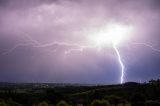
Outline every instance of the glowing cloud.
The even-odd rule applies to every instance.
[[[90,37],[92,44],[94,44],[99,47],[105,46],[108,45],[114,45],[112,44],[116,45],[121,43],[121,42],[126,40],[131,36],[132,32],[132,28],[131,26],[118,23],[110,23],[108,24],[104,27],[100,28],[92,34],[91,33],[92,37],[91,35]]]
[[[126,25],[118,23],[108,23],[106,27],[98,29],[98,31],[94,33],[91,39],[93,40],[90,40],[94,42],[92,43],[96,45],[96,46],[101,48],[108,45],[111,45],[115,51],[118,57],[118,61],[121,67],[121,74],[120,83],[123,83],[124,81],[124,65],[122,60],[121,57],[120,53],[117,47],[117,45],[118,45],[123,41],[127,40],[131,35],[133,30],[131,26]]]

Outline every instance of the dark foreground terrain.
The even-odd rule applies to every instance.
[[[68,84],[60,84],[40,83],[25,83],[21,84],[9,83],[0,83],[0,106],[53,106],[160,106],[160,80],[152,80],[147,83],[139,84],[140,83],[130,82],[126,83],[122,85],[90,85]]]

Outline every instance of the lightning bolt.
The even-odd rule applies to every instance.
[[[42,44],[38,41],[34,39],[28,34],[24,32],[23,33],[24,37],[28,38],[27,39],[27,42],[29,43],[19,43],[15,45],[9,49],[2,49],[1,47],[0,51],[1,50],[5,51],[0,55],[5,55],[11,53],[19,47],[24,46],[30,46],[36,48],[45,48],[45,50],[46,50],[51,53],[56,52],[58,47],[53,50],[49,49],[46,48],[48,47],[50,47],[55,45],[58,46],[66,46],[67,48],[64,52],[65,55],[75,51],[82,52],[84,52],[82,51],[86,48],[94,48],[90,46],[79,45],[81,44],[72,43],[60,42],[56,41],[48,43]]]
[[[124,65],[122,61],[120,53],[117,48],[116,44],[113,44],[113,47],[118,57],[118,60],[121,67],[121,76],[120,80],[122,81],[120,81],[122,85],[124,81]]]
[[[156,52],[160,52],[160,49],[158,49],[154,47],[153,46],[153,45],[145,43],[132,43],[136,45],[141,45],[151,48],[152,50]]]
[[[67,55],[71,53],[76,51],[81,52],[83,52],[85,48],[86,49],[95,49],[93,48],[97,49],[96,47],[84,45],[73,43],[62,42],[56,41],[48,43],[42,44],[38,41],[32,38],[29,34],[25,33],[24,36],[25,38],[26,36],[27,43],[19,43],[13,46],[12,48],[8,49],[4,49],[0,48],[0,50],[5,51],[0,55],[5,55],[11,53],[19,47],[26,46],[30,46],[36,48],[44,48],[42,49],[46,50],[51,53],[55,52],[59,49],[56,49],[59,47],[57,47],[53,49],[49,49],[47,48],[55,45],[58,46],[65,46],[68,48],[64,51],[64,55]],[[120,83],[123,84],[124,82],[125,67],[121,57],[121,55],[118,49],[116,44],[113,44],[113,49],[115,50],[117,57],[117,59],[121,68],[121,70]],[[160,50],[154,47],[153,45],[145,43],[139,43],[135,42],[131,44],[138,45],[142,45],[150,48],[154,51],[156,52],[160,52]]]
[[[34,43],[19,43],[12,47],[12,48],[5,50],[7,49],[3,49],[6,51],[4,52],[0,55],[5,55],[10,53],[17,49],[18,47],[25,46],[30,46],[36,48],[45,48],[56,45],[61,46],[66,46],[70,47],[68,46],[76,47],[74,50],[73,48],[71,49],[64,50],[66,51],[63,53],[68,54],[74,51],[78,51],[82,52],[84,48],[90,48],[92,47],[77,45],[79,44],[74,45],[76,44],[63,43],[59,42],[50,42],[52,43],[40,44],[39,42],[38,46],[36,42],[36,44]],[[47,49],[48,51],[53,52],[53,50]],[[55,51],[57,50],[55,49],[54,49]]]
[[[21,46],[28,46],[33,44],[31,43],[21,43],[17,44],[10,49],[7,50],[0,55],[5,55],[11,53],[12,52],[17,48]]]
[[[25,46],[30,46],[36,48],[43,48],[47,49],[45,48],[56,45],[59,46],[63,46],[72,47],[64,51],[64,54],[67,55],[74,51],[83,52],[84,49],[91,49],[95,48],[98,49],[95,47],[89,46],[72,43],[60,42],[56,41],[44,44],[42,44],[38,41],[32,38],[29,34],[25,33],[24,35],[27,39],[28,43],[21,43],[17,44],[11,48],[6,50],[7,49],[3,49],[6,51],[1,54],[4,55],[5,55],[10,53],[17,49],[18,47]],[[118,57],[118,61],[121,67],[121,76],[120,80],[121,78],[120,83],[122,84],[124,80],[124,65],[121,58],[120,54],[117,48],[116,44],[114,44],[113,47],[116,52],[116,53]],[[57,49],[57,48],[53,50],[49,49],[46,50],[52,53],[58,50]]]
[[[13,46],[12,48],[8,49],[4,49],[0,48],[0,50],[5,51],[0,55],[5,55],[11,53],[19,47],[26,46],[30,46],[36,48],[44,48],[42,49],[46,50],[51,53],[56,52],[58,47],[57,47],[53,49],[48,49],[48,47],[55,46],[55,45],[58,46],[65,46],[68,48],[64,51],[64,55],[67,55],[71,53],[76,51],[79,52],[83,52],[85,48],[86,49],[98,49],[96,48],[97,47],[84,45],[73,43],[62,42],[56,41],[48,43],[42,44],[38,41],[32,38],[29,34],[25,33],[24,36],[25,38],[26,36],[26,39],[27,43],[19,43]],[[117,57],[117,59],[121,68],[120,71],[121,69],[120,83],[123,84],[124,82],[125,67],[123,62],[122,59],[121,55],[118,49],[116,44],[113,44],[113,49],[115,50]],[[156,52],[160,52],[160,49],[155,48],[152,44],[144,43],[139,43],[135,42],[131,44],[137,45],[141,45],[151,48],[151,50],[155,51]]]
[[[75,49],[70,49],[64,52],[65,54],[66,55],[71,53],[72,52],[77,51],[82,52],[84,48],[82,47]]]
[[[120,81],[122,85],[124,81],[124,75],[125,69],[121,56],[116,44],[113,44],[113,47],[118,57],[118,60],[121,67],[121,76],[120,80],[122,81]],[[145,43],[134,43],[132,44],[138,45],[142,45],[150,48],[154,51],[156,52],[160,52],[160,49],[155,48],[153,45]]]

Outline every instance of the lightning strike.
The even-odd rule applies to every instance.
[[[154,47],[153,46],[153,45],[145,43],[132,43],[136,45],[141,45],[151,48],[152,50],[156,52],[160,52],[160,49],[158,49]]]
[[[118,60],[121,67],[121,84],[123,84],[124,80],[124,65],[122,61],[121,56],[117,48],[116,44],[114,44],[113,47],[118,57]]]
[[[103,47],[108,46],[112,46],[115,51],[117,55],[118,59],[117,59],[121,68],[120,83],[122,84],[124,81],[124,75],[125,71],[124,68],[125,68],[119,51],[117,48],[118,45],[121,45],[122,41],[124,42],[126,40],[133,34],[133,28],[132,26],[119,23],[110,22],[112,23],[108,23],[108,25],[104,27],[99,29],[99,30],[94,33],[93,32],[93,37],[91,39],[92,43],[93,43],[98,47],[101,49]]]
[[[25,33],[24,32],[24,36],[27,38],[27,42],[29,43],[19,43],[12,47],[13,48],[7,49],[0,49],[4,51],[1,55],[5,55],[10,53],[17,49],[19,47],[26,46],[30,46],[36,48],[45,48],[45,49],[47,51],[51,53],[53,53],[57,51],[57,48],[53,49],[55,50],[47,49],[46,48],[48,47],[54,46],[54,45],[58,46],[62,46],[73,47],[69,49],[68,47],[67,50],[64,51],[64,53],[65,55],[70,53],[74,51],[82,52],[84,49],[85,48],[93,48],[89,46],[79,45],[81,44],[72,43],[60,42],[56,41],[48,43],[42,44],[38,41],[32,38],[29,34]]]
[[[14,51],[16,49],[21,46],[28,46],[33,44],[31,43],[21,43],[17,44],[10,49],[7,50],[0,55],[5,55],[10,53]]]
[[[14,46],[10,49],[5,50],[7,49],[3,49],[6,51],[4,52],[0,55],[5,55],[11,53],[12,52],[19,47],[24,46],[30,46],[36,48],[45,48],[56,45],[59,46],[69,46],[67,47],[72,46],[77,48],[74,49],[72,48],[64,51],[64,54],[68,54],[74,51],[78,51],[82,52],[84,48],[90,48],[87,46],[81,46],[77,44],[75,45],[76,44],[72,44],[57,42],[50,42],[52,43],[40,44],[39,42],[38,46],[36,42],[36,44],[32,43],[19,43]],[[48,49],[46,50],[52,53],[56,51],[57,49],[56,47],[54,50]]]
[[[122,61],[121,56],[118,49],[117,50],[117,45],[119,45],[122,41],[127,39],[129,34],[131,33],[130,28],[130,27],[123,25],[115,23],[110,23],[112,24],[108,24],[107,27],[103,27],[105,28],[101,30],[89,37],[93,37],[88,39],[91,41],[93,42],[88,42],[89,46],[87,45],[83,45],[74,43],[70,43],[55,41],[48,43],[42,44],[38,41],[34,39],[28,34],[24,32],[23,32],[25,37],[27,38],[27,42],[29,43],[21,43],[17,44],[10,49],[9,49],[3,53],[2,53],[3,55],[8,54],[12,52],[16,49],[21,46],[30,46],[36,48],[42,48],[52,53],[59,50],[57,48],[60,46],[64,46],[67,48],[64,51],[64,55],[70,54],[70,53],[75,51],[82,52],[85,48],[88,49],[97,49],[98,51],[97,47],[100,48],[105,47],[107,45],[112,45],[112,46],[115,51],[117,55],[119,64],[120,64],[121,70],[120,83],[122,84],[124,81],[124,65]],[[52,49],[47,48],[52,46],[56,46],[56,48]],[[155,50],[157,49],[151,48]],[[152,47],[151,45],[150,47]]]
[[[77,49],[70,49],[65,51],[64,54],[66,55],[71,53],[72,52],[77,51],[82,52],[83,50],[83,48],[79,48]]]

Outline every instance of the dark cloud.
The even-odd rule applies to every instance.
[[[158,49],[160,48],[159,44],[160,36],[159,38],[160,13],[159,7],[160,1],[158,0],[106,0],[33,0],[0,0],[0,81],[27,82],[66,82],[77,83],[75,82],[84,83],[119,83],[120,77],[120,69],[117,57],[112,47],[104,48],[100,51],[92,48],[86,48],[82,51],[80,50],[82,45],[91,45],[89,38],[93,37],[92,32],[112,21],[128,25],[132,25],[135,29],[134,35],[130,41],[118,48],[121,54],[126,67],[125,80],[128,81],[138,81],[140,80],[145,81],[154,78],[158,78],[160,74],[159,70],[160,54],[143,45],[133,45],[134,42],[148,43],[151,44]],[[65,55],[65,51],[74,50],[69,54]],[[57,43],[49,45],[55,41]],[[49,46],[45,47],[47,43]]]

